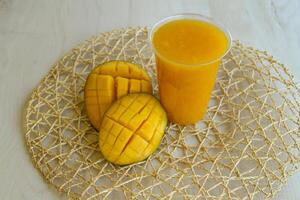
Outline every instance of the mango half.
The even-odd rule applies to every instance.
[[[142,68],[135,64],[122,61],[111,61],[103,64],[95,68],[89,75],[86,82],[84,92],[85,103],[88,117],[92,125],[98,130],[99,130],[102,120],[103,115],[113,102],[118,99],[124,95],[131,93],[141,92],[148,93],[152,94],[152,88],[150,79],[146,72]]]
[[[164,133],[167,123],[167,117],[165,111],[155,97],[147,94],[140,93],[138,94],[129,94],[116,101],[107,111],[104,115],[99,135],[99,143],[100,149],[105,159],[115,164],[122,165],[130,164],[144,160],[156,150],[159,145]]]

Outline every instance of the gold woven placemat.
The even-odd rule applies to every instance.
[[[98,149],[98,133],[90,126],[84,107],[83,89],[87,75],[95,66],[110,60],[125,60],[142,65],[151,76],[156,94],[157,88],[154,57],[148,43],[146,28],[129,28],[104,33],[90,39],[72,50],[57,62],[33,92],[28,103],[25,120],[26,132],[25,137],[28,148],[36,167],[47,181],[60,191],[66,193],[68,198],[81,199],[119,199],[123,197],[130,199],[255,199],[271,198],[282,186],[296,169],[300,158],[299,107],[299,97],[300,91],[293,80],[292,76],[284,66],[265,53],[235,42],[231,51],[223,60],[205,119],[193,126],[181,126],[170,123],[159,149],[148,159],[140,163],[123,167],[115,166],[105,161]]]

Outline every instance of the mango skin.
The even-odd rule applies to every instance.
[[[127,62],[121,61],[111,61],[102,64],[95,68],[89,75],[86,82],[84,92],[85,104],[88,117],[93,127],[99,130],[102,120],[103,115],[113,102],[118,99],[127,94],[140,92],[152,94],[152,90],[151,81],[148,75],[142,68],[135,64]]]
[[[130,94],[123,97],[118,100],[108,109],[103,118],[103,120],[99,134],[99,146],[104,158],[112,163],[119,165],[125,165],[130,164],[144,160],[154,152],[158,147],[164,134],[167,123],[167,116],[164,110],[156,98],[148,94],[138,93],[140,94]]]

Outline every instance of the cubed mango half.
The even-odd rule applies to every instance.
[[[164,110],[156,98],[148,94],[141,93],[127,95],[114,102],[113,104],[104,115],[99,134],[99,143],[100,149],[104,157],[109,161],[115,164],[122,165],[130,164],[144,160],[157,149],[164,134],[167,123],[167,117]]]
[[[88,77],[85,86],[84,95],[87,113],[89,119],[92,125],[98,130],[99,130],[102,120],[104,114],[114,101],[118,99],[127,94],[136,93],[147,93],[151,94],[152,90],[151,81],[145,70],[144,70],[139,66],[135,64],[127,62],[121,61],[111,61],[100,65],[93,70]]]

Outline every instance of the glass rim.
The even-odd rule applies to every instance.
[[[211,64],[220,60],[225,56],[226,56],[231,49],[232,45],[232,38],[231,34],[227,28],[223,25],[221,23],[217,22],[212,18],[204,15],[193,13],[181,13],[183,14],[179,14],[173,15],[163,18],[157,22],[152,26],[150,30],[150,34],[148,35],[151,46],[154,51],[155,54],[171,63],[188,66],[199,66]],[[155,47],[152,41],[153,41],[153,36],[156,30],[160,27],[168,22],[173,21],[179,19],[193,19],[203,21],[211,24],[215,26],[221,30],[226,36],[228,40],[228,46],[225,52],[220,56],[208,62],[203,62],[195,64],[186,64],[174,61],[173,61],[159,53]]]

